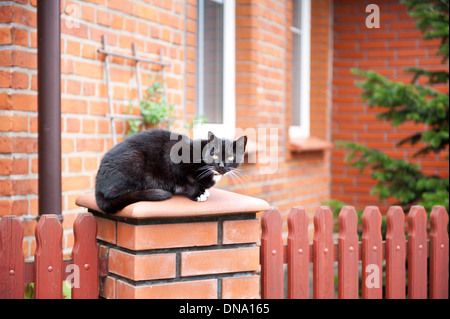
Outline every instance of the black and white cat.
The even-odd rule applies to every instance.
[[[106,213],[115,213],[130,204],[140,201],[161,201],[171,198],[174,194],[187,196],[194,201],[205,201],[209,195],[208,189],[216,184],[223,176],[237,168],[243,162],[245,149],[247,142],[247,137],[243,136],[234,141],[226,139],[217,138],[213,133],[208,132],[208,140],[191,140],[187,136],[163,130],[151,130],[142,132],[123,141],[107,152],[102,160],[97,174],[95,191],[96,201],[100,209]]]

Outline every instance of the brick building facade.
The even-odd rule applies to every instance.
[[[407,68],[414,67],[432,70],[448,70],[448,65],[442,65],[442,57],[435,54],[439,45],[439,40],[422,40],[423,34],[415,27],[415,20],[408,15],[406,8],[397,1],[383,1],[379,3],[381,23],[379,28],[367,29],[364,23],[359,23],[359,16],[365,12],[367,1],[334,1],[334,11],[333,108],[332,117],[332,139],[358,142],[370,148],[377,149],[396,159],[404,159],[421,166],[424,173],[428,175],[436,175],[448,178],[449,171],[448,162],[445,158],[449,151],[438,154],[430,154],[424,157],[412,158],[417,149],[407,144],[401,147],[396,147],[396,143],[418,131],[423,130],[420,126],[411,122],[394,128],[389,122],[377,120],[376,116],[381,109],[371,108],[360,99],[361,90],[353,84],[356,79],[350,70],[356,68],[375,71],[393,81],[411,82],[414,74],[403,71]],[[369,194],[371,187],[376,183],[366,171],[361,175],[358,169],[349,167],[344,161],[345,150],[334,149],[332,153],[332,196],[347,203],[356,203],[360,208],[378,203],[378,196]],[[439,91],[448,93],[448,85],[434,85]],[[389,200],[383,205],[388,206]]]
[[[230,179],[223,179],[217,187],[264,199],[286,214],[291,206],[302,205],[311,213],[325,200],[336,198],[360,206],[377,203],[377,199],[368,193],[374,181],[343,164],[343,150],[330,150],[331,141],[338,139],[353,140],[387,151],[396,157],[410,157],[412,150],[395,148],[395,141],[415,127],[408,124],[396,129],[375,120],[376,112],[361,102],[350,69],[356,67],[376,70],[391,77],[407,81],[409,77],[402,72],[403,67],[416,65],[435,67],[440,59],[433,56],[437,43],[423,41],[412,20],[398,1],[390,0],[381,2],[381,29],[367,29],[365,25],[367,1],[351,1],[313,0],[299,10],[292,0],[224,0],[213,3],[233,3],[234,85],[225,92],[234,92],[232,99],[234,128],[275,130],[267,143],[268,149],[277,151],[269,159],[276,161],[276,170],[268,174],[261,174],[262,163],[258,156],[256,163],[245,164],[246,181],[236,184]],[[163,61],[171,65],[165,68],[168,101],[174,105],[175,128],[181,128],[199,113],[199,73],[205,69],[199,67],[199,34],[200,0],[92,0],[78,1],[61,0],[61,27],[62,173],[64,245],[68,253],[73,244],[72,223],[81,209],[74,204],[78,195],[93,191],[96,172],[103,154],[113,146],[109,113],[104,54],[98,52],[102,47],[102,36],[106,35],[108,50],[131,56],[134,42],[141,57],[160,61],[163,48]],[[11,214],[25,216],[25,251],[29,257],[34,251],[33,230],[35,223],[32,217],[37,215],[37,45],[36,0],[0,1],[0,216]],[[291,131],[293,96],[293,61],[301,56],[293,47],[296,30],[310,25],[309,58],[310,74],[307,101],[307,134],[294,136]],[[115,114],[127,113],[130,101],[136,104],[138,95],[134,61],[112,56],[110,76]],[[448,163],[442,158],[430,157],[420,162],[424,169],[448,176]],[[160,75],[161,67],[140,63],[143,88],[151,85],[150,74]],[[119,139],[126,138],[127,122],[117,118],[115,125]],[[224,18],[224,27],[230,22]],[[252,148],[259,143],[254,139]]]

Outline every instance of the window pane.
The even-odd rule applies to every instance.
[[[301,6],[300,1],[302,0],[293,0],[293,26],[299,29],[300,29],[301,25],[301,13],[300,15]]]
[[[203,73],[203,84],[201,94],[203,94],[203,112],[209,123],[223,123],[223,32],[223,5],[213,0],[204,0],[204,7],[203,52],[203,67],[201,70]]]
[[[293,42],[292,49],[293,47],[292,56],[291,93],[291,125],[298,126],[300,125],[300,84],[301,86],[300,79],[301,81],[300,72],[300,35],[293,33],[292,36]]]
[[[300,126],[301,121],[300,120],[300,97],[301,78],[300,74],[301,70],[300,66],[301,56],[301,35],[297,32],[292,32],[292,53],[291,86],[291,125],[296,126]],[[293,26],[300,30],[300,0],[293,0]]]

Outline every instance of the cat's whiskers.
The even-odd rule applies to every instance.
[[[231,171],[225,174],[231,177],[234,183],[234,184],[238,184],[238,182],[235,177],[234,174],[232,174],[230,173]],[[230,173],[229,175],[228,173]]]
[[[197,176],[197,179],[201,179],[207,176],[214,174],[211,170],[206,170],[204,171]]]
[[[205,165],[197,169],[197,171],[206,170],[210,170],[214,168],[214,166],[210,165]]]
[[[237,182],[234,183],[237,184],[243,184],[243,182],[239,176],[233,171],[230,171],[230,175],[233,179],[235,182],[236,180],[239,182],[235,183]]]
[[[223,174],[223,175],[228,176],[230,176],[234,183],[235,184],[243,184],[247,182],[248,182],[248,176],[244,171],[243,169],[239,168],[230,168],[230,169],[227,173]],[[197,178],[198,180],[202,179],[208,176],[215,175],[222,175],[215,171],[215,167],[211,165],[205,165],[196,170],[200,172]]]
[[[241,168],[236,168],[232,171],[235,171],[233,172],[243,177],[243,179],[244,177],[247,182],[249,177],[248,174],[245,173],[245,172],[246,171]]]
[[[206,165],[201,167],[200,168],[196,170],[201,172],[197,177],[199,180],[203,178],[212,174],[214,174],[213,169],[214,167],[210,165]]]
[[[231,176],[234,182],[237,179],[240,183],[244,184],[242,183],[248,182],[248,177],[241,169],[237,168],[234,168],[227,172],[227,175]],[[242,176],[242,180],[241,178]]]

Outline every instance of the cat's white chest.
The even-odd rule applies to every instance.
[[[222,176],[223,175],[214,175],[213,178],[214,182],[217,183],[221,180]]]

